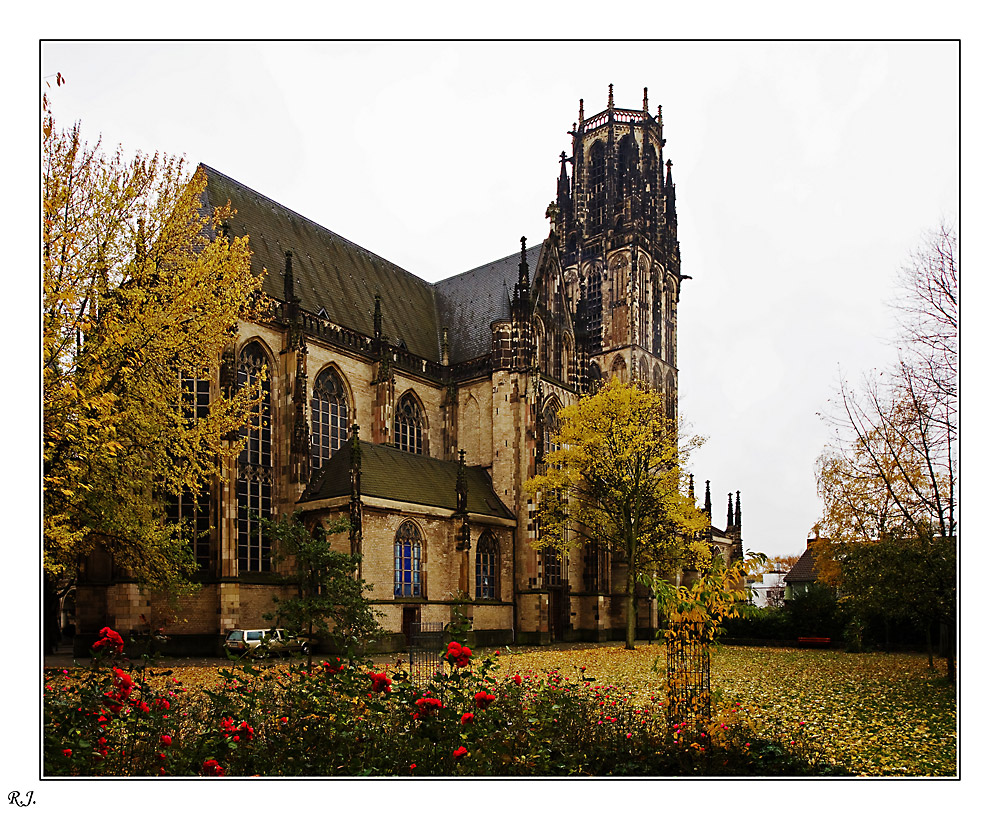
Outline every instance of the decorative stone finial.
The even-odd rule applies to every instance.
[[[609,109],[614,108],[613,91],[613,84],[609,84],[609,88],[608,107]]]

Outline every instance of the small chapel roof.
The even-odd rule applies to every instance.
[[[361,462],[361,495],[395,501],[453,510],[457,509],[456,485],[458,477],[459,463],[406,452],[386,444],[378,445],[360,440]],[[350,496],[351,491],[350,440],[329,459],[315,476],[300,499],[300,503]],[[484,467],[466,465],[467,512],[514,520],[514,516],[495,492],[488,472]]]

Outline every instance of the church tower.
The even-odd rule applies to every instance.
[[[670,159],[664,160],[662,105],[655,117],[650,113],[646,88],[641,110],[617,108],[614,101],[613,86],[609,86],[607,109],[588,117],[580,100],[579,117],[572,130],[572,155],[562,154],[556,201],[549,208],[571,304],[575,306],[577,347],[584,360],[584,382],[594,386],[603,378],[617,377],[622,381],[642,379],[664,395],[668,414],[677,417],[676,311],[681,281],[674,190]]]

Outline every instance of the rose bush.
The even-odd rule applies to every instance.
[[[172,776],[179,777],[286,776],[617,775],[809,775],[839,773],[821,763],[822,755],[801,737],[780,742],[759,736],[752,715],[739,704],[716,704],[714,719],[701,723],[671,720],[661,699],[641,701],[621,688],[522,669],[515,675],[499,675],[493,651],[477,661],[471,649],[454,641],[441,655],[451,663],[431,681],[413,682],[402,669],[379,670],[349,657],[308,669],[302,664],[261,668],[246,661],[221,672],[218,684],[189,692],[168,674],[142,663],[127,669],[102,664],[107,645],[95,650],[95,665],[88,670],[51,670],[46,673],[44,770],[47,776]]]

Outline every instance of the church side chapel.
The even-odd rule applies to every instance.
[[[477,645],[620,639],[625,623],[625,570],[597,548],[564,556],[534,549],[534,501],[521,490],[552,449],[558,412],[609,378],[643,381],[661,394],[670,417],[677,415],[677,313],[682,279],[671,163],[664,155],[662,107],[652,115],[645,90],[641,109],[617,108],[610,87],[606,109],[587,117],[582,99],[549,209],[550,233],[540,245],[513,244],[511,255],[435,283],[426,281],[206,166],[205,213],[230,201],[236,214],[219,229],[249,239],[254,269],[266,269],[264,285],[274,309],[268,321],[242,322],[214,380],[193,385],[197,411],[204,412],[213,398],[265,374],[261,424],[244,431],[245,445],[223,467],[223,476],[197,498],[177,498],[167,513],[195,521],[199,588],[175,614],[95,554],[82,571],[76,593],[78,650],[104,625],[123,632],[165,622],[172,654],[214,652],[222,632],[264,625],[275,595],[292,594],[252,518],[300,511],[309,526],[348,517],[350,531],[329,536],[332,548],[361,554],[364,578],[386,634],[380,649],[403,649],[413,624],[449,622],[456,598],[463,599]],[[740,500],[730,496],[726,530],[712,527],[713,548],[732,559],[742,554]],[[639,635],[648,635],[656,625],[656,602],[647,594],[639,603]],[[708,483],[704,508],[712,509]]]

